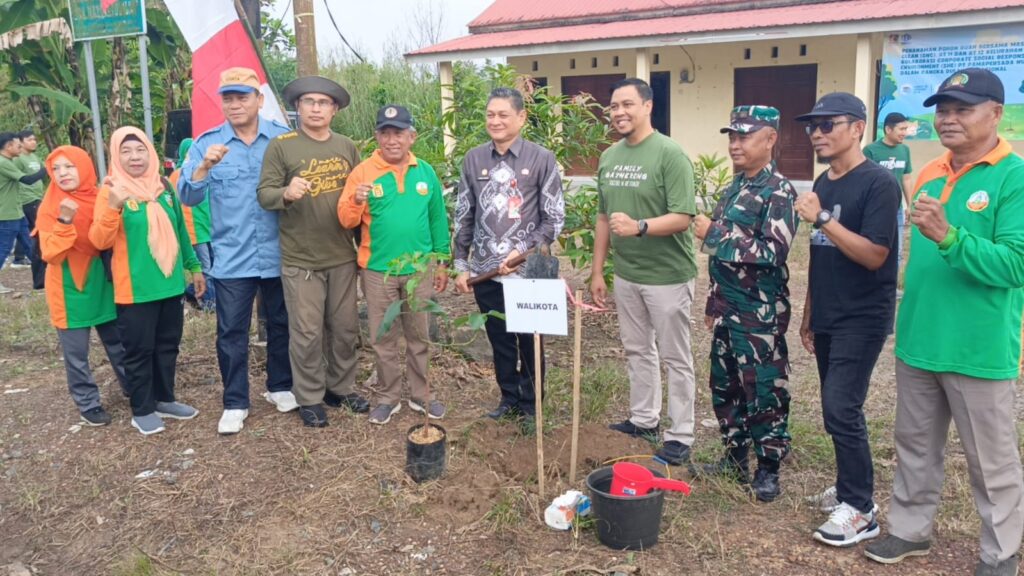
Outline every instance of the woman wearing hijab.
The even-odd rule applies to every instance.
[[[209,196],[205,196],[202,202],[195,206],[191,207],[182,203],[182,209],[188,234],[195,253],[200,262],[206,282],[206,292],[201,299],[197,299],[194,293],[194,288],[190,285],[186,290],[186,300],[196,305],[200,309],[207,312],[215,312],[215,298],[214,285],[210,282],[209,272],[212,267],[211,230],[211,222],[209,208]],[[168,178],[173,187],[177,190],[182,166],[193,143],[193,138],[186,138],[181,141],[178,151],[178,158],[175,164],[175,169]]]
[[[175,368],[183,327],[182,296],[189,277],[194,284],[198,298],[205,292],[205,282],[187,234],[180,204],[169,183],[159,176],[159,161],[154,147],[138,128],[122,126],[111,135],[110,172],[95,202],[95,216],[88,236],[100,250],[113,249],[111,261],[118,327],[125,350],[125,369],[132,414],[131,425],[147,436],[164,430],[163,418],[190,419],[198,414],[196,408],[174,401]]]
[[[62,347],[69,391],[80,413],[82,423],[91,426],[106,426],[112,420],[101,404],[100,393],[89,364],[89,345],[91,328],[96,328],[121,387],[125,390],[124,352],[117,329],[113,286],[106,273],[99,252],[89,240],[89,230],[92,222],[97,194],[97,177],[90,158],[83,149],[72,146],[57,147],[46,159],[45,166],[50,178],[50,184],[37,213],[36,228],[43,261],[47,264],[45,286],[47,304]]]

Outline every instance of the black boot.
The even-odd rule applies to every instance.
[[[730,448],[718,462],[711,464],[690,464],[689,471],[695,477],[720,477],[734,480],[741,484],[749,484],[749,448],[745,446]]]
[[[766,460],[764,461],[759,460],[759,466],[753,481],[750,486],[751,490],[759,501],[764,502],[772,502],[781,494],[780,477],[778,472],[779,468],[779,462]]]

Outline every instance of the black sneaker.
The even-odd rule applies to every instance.
[[[620,423],[610,424],[607,428],[632,436],[649,440],[656,440],[659,433],[659,425],[652,428],[645,428],[637,426],[627,419]]]
[[[328,426],[328,421],[326,413],[322,405],[318,404],[317,405],[303,406],[299,406],[299,413],[304,426],[309,427],[316,427],[320,428]]]
[[[370,407],[369,402],[358,394],[354,393],[343,395],[338,395],[326,390],[324,396],[324,403],[333,408],[348,407],[353,413],[365,413],[369,411]]]
[[[690,458],[690,447],[678,441],[670,440],[665,442],[663,446],[655,453],[656,457],[664,461],[668,464],[674,466],[678,466],[689,462]]]
[[[780,478],[778,473],[771,472],[759,467],[755,474],[753,482],[749,485],[751,490],[759,501],[764,502],[773,502],[781,493]]]
[[[82,423],[89,426],[104,426],[110,424],[112,420],[110,415],[106,412],[102,406],[100,406],[88,410],[80,414],[80,418]]]
[[[518,418],[523,415],[517,406],[505,403],[500,403],[496,409],[486,414],[487,417],[496,420]]]
[[[923,556],[928,554],[930,550],[930,540],[919,542],[910,542],[890,534],[881,539],[870,543],[865,548],[865,556],[877,562],[885,564],[895,564],[910,556]]]

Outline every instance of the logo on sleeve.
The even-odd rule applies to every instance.
[[[971,195],[967,201],[966,206],[971,212],[979,212],[984,210],[989,204],[989,194],[985,191],[977,191]]]

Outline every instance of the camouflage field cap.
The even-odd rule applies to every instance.
[[[742,134],[752,133],[764,127],[779,128],[780,114],[776,108],[768,106],[754,105],[736,107],[731,112],[729,125],[720,129],[720,133],[734,132]]]

